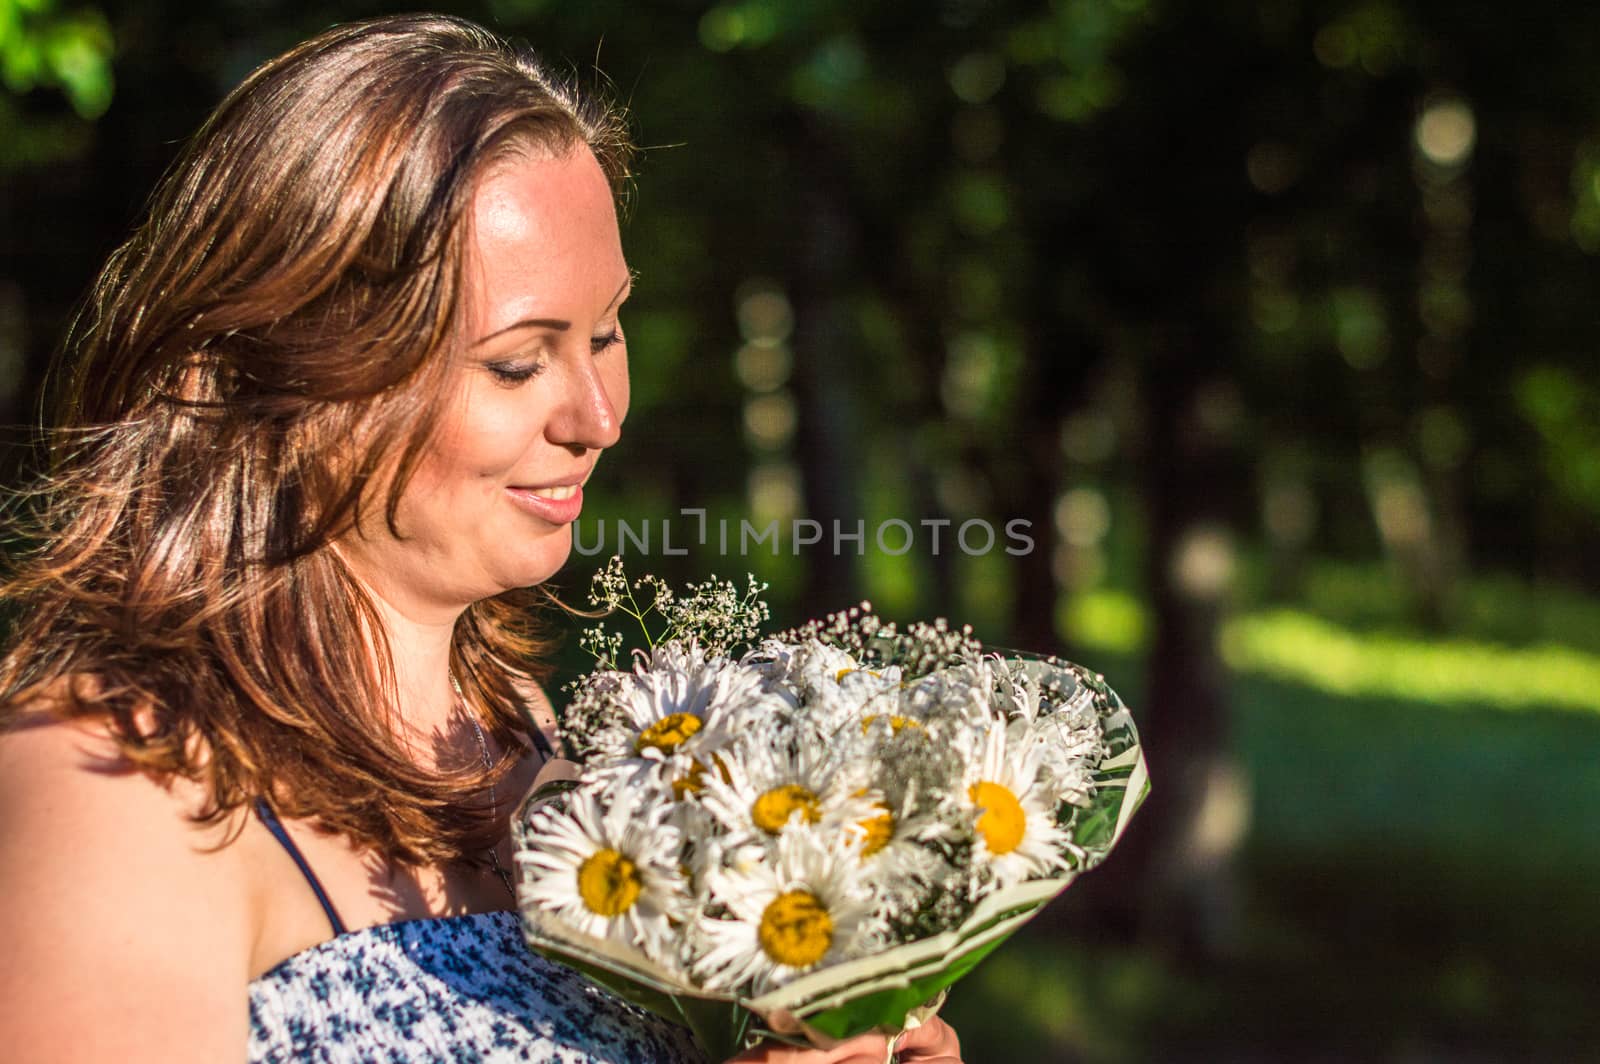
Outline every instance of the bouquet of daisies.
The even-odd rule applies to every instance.
[[[598,666],[570,688],[563,734],[582,776],[530,794],[515,820],[519,900],[531,946],[583,971],[620,995],[690,1027],[714,1060],[765,1037],[821,1046],[874,1028],[892,1032],[921,1022],[955,980],[1112,848],[1148,787],[1131,716],[1098,676],[1062,661],[986,652],[969,631],[938,622],[898,628],[862,606],[762,639],[767,612],[753,579],[744,592],[715,578],[680,595],[652,576],[629,581],[616,558],[594,578],[593,603],[638,619],[649,644],[624,668],[622,636],[597,625],[583,637]]]

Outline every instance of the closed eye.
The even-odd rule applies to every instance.
[[[591,354],[598,355],[623,341],[623,335],[620,327],[614,327],[609,333],[591,338]]]
[[[537,360],[522,362],[509,360],[484,363],[485,367],[493,376],[498,383],[508,386],[513,386],[528,381],[544,370],[544,362]]]

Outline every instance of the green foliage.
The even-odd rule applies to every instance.
[[[113,88],[111,61],[113,46],[110,24],[103,13],[94,8],[81,8],[68,12],[58,10],[55,0],[0,0],[0,78],[11,93],[22,94],[39,87],[61,90],[81,117],[93,120],[104,112],[110,104]]]
[[[1521,410],[1538,431],[1544,463],[1551,480],[1572,503],[1600,519],[1600,388],[1573,368],[1541,364],[1526,370],[1517,385],[1516,396]]]
[[[1582,144],[1576,153],[1572,164],[1571,189],[1573,204],[1569,225],[1572,238],[1588,254],[1600,253],[1600,143],[1591,140]]]

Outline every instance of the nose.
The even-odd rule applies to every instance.
[[[617,443],[621,434],[621,424],[626,412],[627,381],[625,364],[619,358],[612,364],[583,352],[582,356],[567,363],[566,386],[562,401],[548,423],[547,434],[551,441],[574,450],[605,449]]]

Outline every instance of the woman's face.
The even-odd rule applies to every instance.
[[[582,505],[582,488],[602,450],[618,441],[629,398],[626,346],[617,315],[631,288],[609,183],[592,153],[580,146],[556,157],[541,153],[515,157],[487,173],[474,195],[465,278],[465,337],[450,369],[451,390],[434,438],[402,494],[396,522],[401,537],[390,535],[378,506],[364,508],[363,528],[339,545],[359,576],[392,607],[417,620],[453,613],[474,600],[546,580],[564,564],[571,548],[571,527]]]

